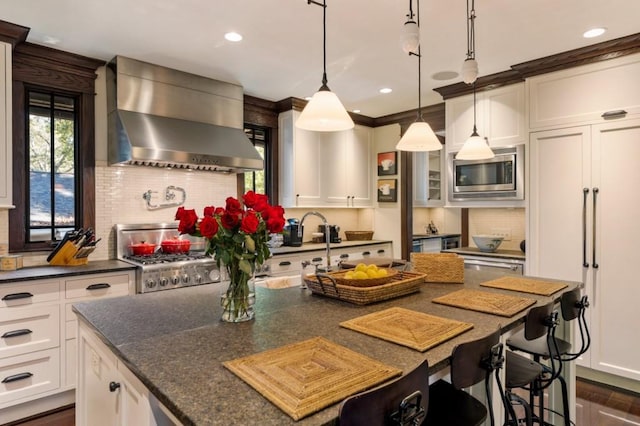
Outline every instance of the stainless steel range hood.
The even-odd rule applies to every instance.
[[[237,172],[262,169],[264,162],[243,131],[243,91],[241,86],[209,79],[191,74],[123,57],[118,55],[107,66],[107,82],[109,163],[174,167],[223,172]]]

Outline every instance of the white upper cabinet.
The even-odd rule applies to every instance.
[[[314,132],[295,129],[295,121],[300,113],[296,111],[288,111],[280,114],[279,120],[281,149],[280,156],[280,203],[285,207],[370,207],[372,203],[373,182],[371,173],[373,161],[373,143],[372,130],[364,126],[357,126],[352,130],[337,132]]]
[[[12,94],[12,75],[11,71],[12,65],[11,52],[12,52],[10,44],[0,42],[0,208],[10,208],[14,207],[12,197],[12,116],[11,112]]]
[[[283,207],[293,207],[316,206],[321,205],[321,197],[320,192],[322,184],[320,174],[321,141],[320,133],[301,130],[295,127],[295,123],[300,113],[292,110],[280,114],[279,119],[280,144],[281,148],[279,165],[280,181],[280,202]]]
[[[441,149],[440,151],[424,152],[413,152],[413,207],[436,207],[444,205],[443,193],[444,183],[444,153]]]
[[[525,94],[524,83],[519,83],[492,90],[479,92],[476,93],[476,124],[479,134],[483,137],[488,137],[490,147],[501,147],[524,143],[527,139],[527,128],[525,120]],[[445,104],[446,116],[447,152],[456,152],[460,150],[466,140],[472,134],[474,121],[473,94],[447,100]]]
[[[626,111],[627,117],[640,114],[640,55],[636,54],[613,60],[601,62],[542,75],[526,80],[530,101],[530,129],[554,128],[562,125],[589,124],[604,121],[603,114],[609,113],[611,118],[616,118],[615,111]]]

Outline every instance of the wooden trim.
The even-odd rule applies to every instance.
[[[11,44],[13,49],[18,44],[24,43],[30,30],[30,28],[15,24],[5,21],[0,20],[0,41],[2,41]]]
[[[13,201],[16,208],[9,210],[9,251],[14,252],[24,251],[25,245],[25,240],[24,235],[26,227],[25,219],[24,207],[27,203],[26,197],[27,191],[27,179],[21,178],[26,175],[26,154],[25,133],[18,129],[26,129],[26,123],[25,88],[22,82],[13,81],[12,88],[12,110],[13,114],[12,123],[13,134],[12,139],[13,161],[12,165],[13,183]]]
[[[406,151],[400,151],[400,159],[401,168],[399,177],[400,179],[400,193],[401,211],[400,215],[401,227],[401,253],[402,259],[410,260],[410,254],[412,250],[413,234],[413,170],[413,153]]]
[[[247,123],[264,127],[274,128],[278,128],[278,115],[279,113],[276,107],[276,103],[248,95],[244,95],[244,100],[243,104],[244,108],[244,122]]]
[[[481,77],[476,81],[476,91],[488,90],[524,81],[525,79],[533,76],[612,59],[623,56],[640,52],[640,32],[628,36],[556,54],[511,66],[509,70]],[[450,85],[433,89],[446,99],[472,93],[473,86],[460,82]]]
[[[276,108],[278,113],[291,110],[302,111],[308,102],[305,100],[293,97],[290,97],[276,102]],[[375,119],[367,116],[347,111],[351,117],[355,124],[361,125],[369,127],[375,127]]]
[[[411,123],[415,122],[417,117],[417,109],[410,110],[380,117],[374,119],[373,127],[376,127],[399,123],[402,129],[402,134],[409,127]],[[445,103],[440,103],[435,105],[427,106],[422,108],[422,117],[431,127],[435,131],[445,131]]]
[[[469,208],[462,208],[461,211],[461,247],[469,247]]]

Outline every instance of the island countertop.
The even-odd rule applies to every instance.
[[[522,323],[526,310],[509,318],[449,307],[430,302],[434,298],[464,288],[477,288],[480,283],[502,276],[493,272],[465,271],[465,284],[424,284],[419,293],[375,304],[360,306],[315,295],[298,287],[275,290],[257,287],[256,320],[235,324],[220,322],[221,311],[219,297],[223,284],[212,284],[77,304],[73,306],[82,321],[94,329],[98,335],[159,400],[185,425],[228,424],[234,418],[259,419],[263,425],[318,425],[330,423],[338,416],[338,403],[296,422],[239,378],[223,367],[222,362],[242,357],[314,337],[321,336],[407,373],[427,357],[431,375],[447,367],[453,347],[462,342],[483,337],[499,328],[505,333]],[[340,322],[388,308],[397,306],[446,318],[473,323],[473,329],[425,352],[420,352],[340,327]],[[484,291],[524,296],[545,304],[550,298],[482,287]],[[569,282],[569,290],[581,284]]]

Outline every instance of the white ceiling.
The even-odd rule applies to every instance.
[[[241,84],[247,94],[274,101],[292,96],[302,98],[312,95],[320,86],[322,74],[322,8],[300,0],[2,0],[0,19],[31,28],[27,41],[44,45],[47,37],[60,39],[55,48],[105,60],[121,55],[217,79]],[[349,110],[360,109],[363,115],[376,117],[417,108],[417,59],[404,54],[400,48],[399,37],[409,6],[409,0],[327,0],[327,66],[329,85]],[[511,65],[639,32],[640,0],[477,0],[476,5],[476,53],[481,76],[509,69]],[[439,82],[430,77],[438,71],[459,71],[466,54],[466,0],[421,0],[422,82],[422,105],[437,104],[443,100],[432,88],[460,82],[460,77]],[[609,28],[603,37],[583,39],[582,32],[597,25]],[[239,43],[228,42],[222,37],[227,30],[242,33],[245,39]],[[377,91],[383,87],[393,88],[392,94],[382,95]]]

